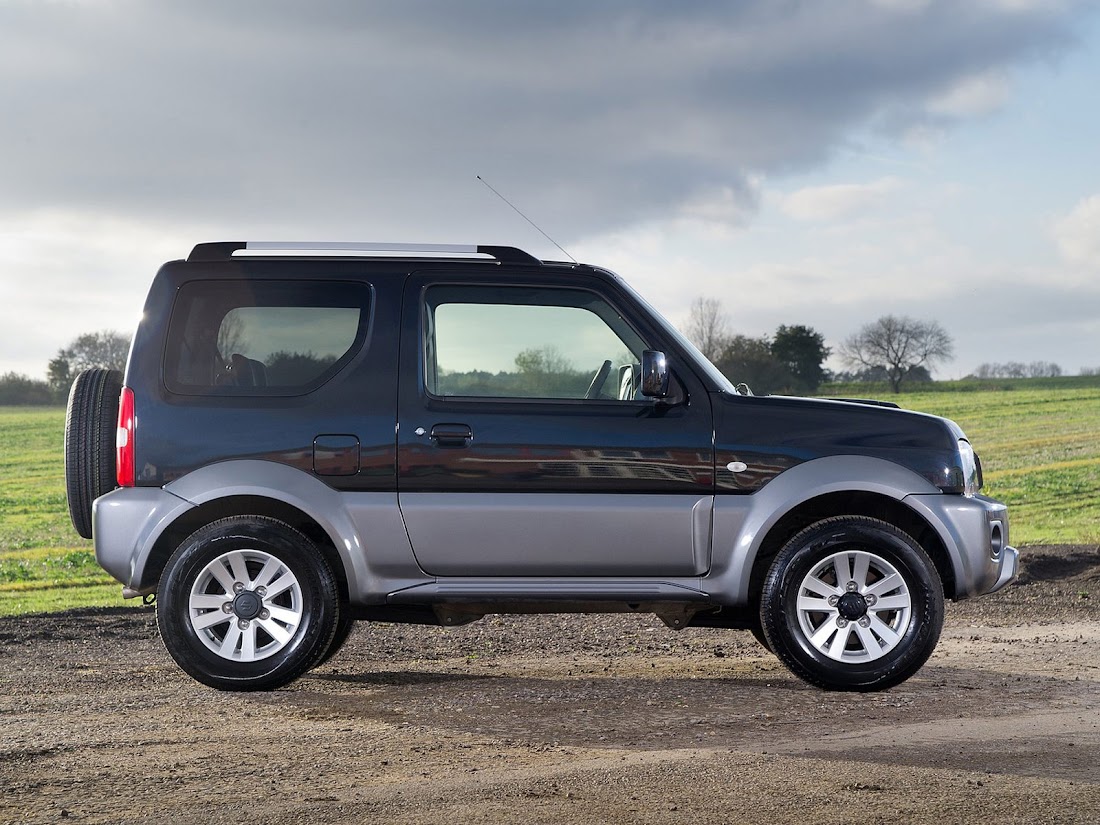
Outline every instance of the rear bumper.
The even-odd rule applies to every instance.
[[[160,488],[119,488],[93,501],[92,515],[94,548],[97,561],[110,575],[123,584],[126,596],[138,596],[151,591],[151,587],[145,585],[145,567],[156,540],[167,526],[177,519],[181,514],[194,507],[191,503]]]
[[[953,567],[955,582],[954,592],[945,594],[952,598],[959,599],[996,592],[1015,580],[1019,567],[1018,551],[1010,545],[1007,506],[985,496],[939,495],[910,495],[904,500],[922,514],[934,527],[945,547]]]

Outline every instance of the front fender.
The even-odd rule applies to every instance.
[[[809,500],[832,493],[869,492],[901,502],[908,496],[940,494],[939,490],[926,479],[909,469],[884,459],[862,456],[832,456],[811,460],[786,470],[754,494],[716,496],[714,511],[714,541],[711,570],[704,580],[704,587],[716,600],[726,604],[744,605],[750,602],[749,585],[754,564],[768,532],[785,516]],[[957,547],[952,562],[957,562]]]

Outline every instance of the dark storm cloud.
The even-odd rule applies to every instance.
[[[424,225],[427,231],[477,225],[470,206],[487,207],[474,175],[480,173],[568,238],[674,213],[680,204],[724,189],[751,206],[751,175],[803,169],[823,160],[857,127],[907,128],[925,118],[924,102],[964,78],[1063,50],[1072,44],[1070,6],[994,2],[890,4],[866,2],[505,2],[161,2],[0,2],[0,145],[4,168],[0,210],[97,209],[116,215],[231,224],[260,215],[274,222],[326,224]]]

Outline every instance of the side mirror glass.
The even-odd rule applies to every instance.
[[[665,354],[660,351],[646,350],[642,352],[641,367],[641,392],[643,396],[651,398],[667,398],[669,385],[669,372]]]

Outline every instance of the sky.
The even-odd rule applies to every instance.
[[[81,333],[105,329],[132,332],[158,265],[185,256],[196,242],[222,240],[329,240],[513,245],[547,259],[563,253],[476,178],[480,175],[576,259],[614,269],[673,321],[683,325],[695,297],[719,298],[734,334],[767,335],[782,323],[811,325],[831,347],[886,313],[938,321],[955,339],[955,359],[936,370],[937,378],[963,377],[984,362],[1050,361],[1071,375],[1100,363],[1100,3],[1067,0],[742,0],[738,2],[450,0],[0,0],[0,369],[44,379],[49,358]]]

